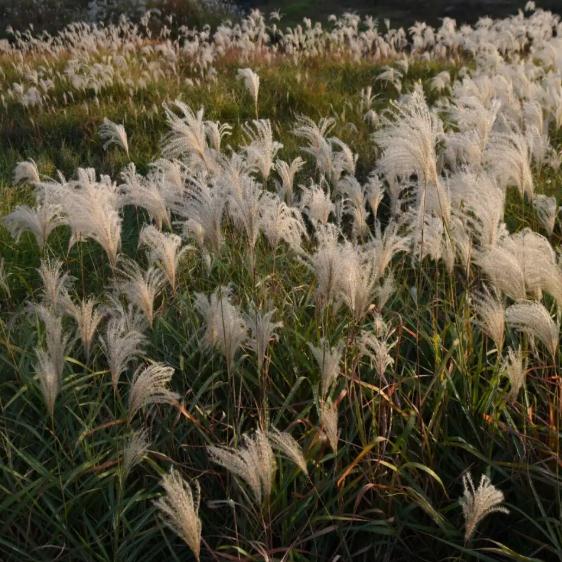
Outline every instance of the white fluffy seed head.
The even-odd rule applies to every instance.
[[[242,439],[242,444],[238,449],[210,446],[208,450],[211,461],[216,463],[225,468],[235,476],[246,484],[256,503],[260,506],[269,499],[273,486],[273,481],[276,468],[276,461],[267,435],[258,429],[252,436],[244,435]]]
[[[105,117],[102,124],[99,128],[99,134],[104,143],[103,147],[106,151],[109,146],[113,144],[122,148],[129,156],[129,150],[127,134],[123,125],[115,123]]]
[[[488,515],[495,512],[508,514],[509,510],[500,505],[504,502],[504,494],[494,486],[486,475],[482,475],[478,487],[476,488],[469,472],[463,476],[464,495],[458,500],[462,508],[465,521],[465,541],[468,542],[472,537],[478,524]]]
[[[556,360],[556,356],[559,344],[559,326],[552,318],[547,310],[542,304],[535,302],[522,302],[509,306],[506,311],[506,322],[509,327],[526,334],[532,338],[536,338],[540,340],[549,352],[553,360]]]
[[[179,398],[179,394],[169,390],[169,385],[174,372],[174,368],[158,363],[154,363],[146,367],[139,367],[134,375],[129,392],[128,407],[128,413],[129,419],[132,419],[138,411],[151,405],[156,404],[171,404],[176,402]]]
[[[192,481],[191,485],[182,478],[179,473],[173,467],[168,474],[163,476],[161,484],[166,494],[154,503],[160,511],[165,524],[172,530],[189,546],[195,557],[199,562],[201,540],[202,524],[198,514],[200,501],[200,488],[197,481]]]

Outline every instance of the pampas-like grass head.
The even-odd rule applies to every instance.
[[[174,373],[174,368],[158,363],[154,363],[146,367],[139,367],[134,375],[129,392],[128,407],[128,413],[129,419],[132,419],[139,410],[153,404],[170,404],[176,402],[179,398],[179,394],[169,390],[168,386]]]
[[[50,235],[56,227],[64,223],[61,205],[45,202],[32,209],[27,205],[20,205],[13,211],[2,219],[3,224],[14,238],[17,242],[23,233],[27,231],[31,232],[35,238],[37,244],[40,249],[44,248]]]
[[[148,431],[144,429],[133,432],[127,441],[123,451],[121,463],[121,478],[123,483],[126,481],[127,477],[133,468],[142,461],[146,454],[150,445],[148,438]]]
[[[60,202],[64,209],[65,221],[72,229],[72,237],[70,241],[70,246],[81,240],[90,238],[97,242],[105,250],[112,268],[116,265],[121,243],[121,229],[122,219],[119,213],[120,200],[116,186],[108,181],[95,182],[93,177],[86,171],[82,170],[75,186],[65,187]]]
[[[244,435],[241,446],[237,449],[211,446],[208,450],[210,460],[225,468],[240,480],[244,482],[251,493],[256,503],[260,506],[269,498],[273,487],[273,481],[276,468],[276,461],[271,446],[267,437],[259,428],[252,436]]]
[[[503,363],[503,371],[509,380],[511,386],[509,394],[507,398],[509,402],[514,402],[517,398],[521,389],[525,382],[527,371],[527,366],[523,354],[522,348],[518,346],[517,350],[509,349],[507,355]]]
[[[80,300],[78,304],[74,303],[69,297],[65,303],[66,314],[72,317],[76,323],[78,332],[85,352],[86,361],[88,361],[90,356],[91,350],[96,332],[100,323],[106,314],[106,310],[102,306],[98,304],[95,298],[91,298]]]
[[[37,166],[34,160],[27,160],[18,162],[14,170],[13,178],[15,185],[24,182],[34,185],[33,184],[41,182]]]
[[[228,369],[232,369],[236,354],[240,348],[248,339],[248,327],[239,309],[230,302],[231,291],[225,287],[219,287],[209,297],[199,292],[195,296],[195,308],[203,318],[205,327],[203,342],[204,346],[217,349],[225,356]]]
[[[258,118],[258,100],[260,83],[260,79],[258,75],[250,68],[244,68],[239,70],[238,68],[237,77],[243,81],[244,85],[250,94],[254,102],[256,119]]]
[[[535,302],[521,302],[510,306],[506,311],[506,322],[508,326],[540,340],[549,352],[553,360],[556,360],[556,356],[559,343],[559,326],[552,318],[547,310],[542,304]]]
[[[54,408],[56,399],[60,391],[61,379],[61,374],[55,360],[51,356],[48,351],[42,350],[37,350],[37,357],[36,370],[38,377],[41,391],[49,414],[51,418],[54,416]]]
[[[306,475],[308,475],[307,463],[300,446],[296,440],[287,432],[282,432],[273,427],[268,433],[269,440],[274,448],[289,459]]]
[[[100,137],[104,142],[103,147],[105,151],[111,144],[118,146],[123,149],[128,157],[129,153],[129,150],[127,134],[123,125],[115,123],[105,117],[102,124],[99,128],[99,133]]]
[[[323,399],[326,398],[332,386],[340,374],[340,364],[343,352],[343,345],[340,341],[335,347],[330,347],[328,342],[324,339],[320,339],[320,346],[315,346],[309,342],[308,345],[320,369],[321,377],[320,392]]]
[[[277,313],[275,309],[266,312],[254,308],[249,313],[244,315],[246,324],[250,330],[252,337],[248,341],[247,345],[257,353],[257,362],[258,372],[262,372],[261,371],[266,359],[267,350],[271,342],[277,341],[279,337],[276,332],[283,326],[283,322],[277,321],[273,321],[273,316]]]
[[[499,353],[503,347],[505,332],[505,310],[503,304],[499,298],[486,289],[481,293],[475,294],[473,298],[475,307],[477,314],[477,324],[487,336],[491,338],[494,342]]]
[[[148,258],[151,265],[155,265],[161,269],[174,292],[176,288],[176,281],[178,265],[182,257],[190,248],[188,245],[181,249],[181,238],[174,234],[160,232],[158,229],[151,225],[147,225],[141,231],[139,238],[139,245],[146,247],[148,250]]]
[[[117,391],[117,387],[120,376],[132,360],[142,354],[142,349],[146,339],[140,327],[136,322],[132,322],[124,313],[117,312],[108,320],[104,337],[100,338],[102,348],[108,361],[114,391]]]
[[[495,512],[508,514],[509,510],[502,506],[504,499],[504,494],[494,486],[486,475],[482,475],[478,487],[476,488],[469,472],[463,476],[464,493],[459,502],[462,508],[465,521],[465,542],[469,542],[473,535],[479,523],[488,515]]]
[[[202,524],[198,514],[200,501],[200,488],[197,481],[193,481],[191,485],[182,478],[179,473],[173,467],[168,474],[163,476],[161,484],[166,494],[154,503],[160,511],[166,525],[182,539],[192,551],[198,562],[200,558],[200,552]]]
[[[119,270],[120,278],[115,282],[115,286],[118,292],[126,296],[127,300],[132,304],[139,308],[144,313],[150,327],[152,327],[154,320],[154,301],[163,289],[165,281],[163,273],[157,268],[153,266],[144,272],[134,260],[124,260]]]

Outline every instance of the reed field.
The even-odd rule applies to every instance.
[[[192,24],[170,12],[124,9],[118,18],[69,23],[55,31],[10,26],[0,41],[0,562],[266,561],[271,562],[562,561],[562,499],[560,329],[562,314],[562,23],[559,16],[531,2],[502,20],[482,15],[472,26],[444,17],[436,27],[420,22],[401,28],[384,18],[346,13],[319,22],[314,13],[295,24],[284,22],[282,13],[240,9],[219,2],[207,3]]]

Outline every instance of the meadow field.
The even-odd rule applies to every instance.
[[[277,13],[229,11],[216,2],[213,22],[193,27],[169,15],[125,11],[116,23],[75,22],[51,33],[12,26],[0,41],[0,561],[247,561],[562,561],[562,498],[560,332],[562,305],[561,199],[562,173],[562,23],[559,16],[532,3],[502,20],[482,15],[472,26],[444,17],[436,27],[419,22],[405,29],[367,15],[347,13],[319,22],[313,14],[289,26]]]

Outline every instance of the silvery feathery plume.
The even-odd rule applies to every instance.
[[[54,406],[56,398],[60,391],[62,377],[65,361],[65,357],[69,342],[69,337],[63,333],[61,318],[52,312],[52,310],[42,305],[35,305],[34,308],[44,325],[45,335],[45,349],[41,349],[37,350],[37,357],[36,370],[39,380],[41,390],[50,416],[52,417],[54,413]]]
[[[375,289],[375,293],[376,303],[378,310],[383,310],[388,301],[396,292],[396,286],[394,276],[392,272],[390,272]]]
[[[176,402],[179,398],[179,394],[169,390],[169,385],[174,372],[173,368],[160,363],[154,363],[147,366],[138,368],[133,378],[129,392],[128,403],[128,416],[130,421],[139,410],[153,404],[168,404]]]
[[[303,138],[307,141],[309,147],[315,151],[319,150],[323,143],[326,142],[326,138],[335,125],[335,118],[321,118],[317,124],[313,120],[306,116],[297,116],[296,125],[293,131],[296,136]]]
[[[99,325],[106,313],[106,311],[102,306],[98,304],[95,298],[82,299],[78,303],[74,303],[69,297],[65,301],[65,310],[66,314],[72,317],[76,323],[78,332],[85,352],[86,361],[88,361],[96,332]]]
[[[237,449],[212,446],[208,447],[209,456],[211,461],[225,468],[235,476],[246,484],[256,503],[260,505],[270,497],[273,485],[274,476],[276,469],[276,463],[272,448],[266,434],[257,428],[253,436],[243,435],[241,446]]]
[[[476,263],[484,272],[489,279],[492,285],[498,290],[515,300],[526,299],[525,273],[518,259],[508,250],[501,246],[495,245],[488,248],[480,254],[476,256]]]
[[[293,204],[294,180],[297,173],[301,170],[305,163],[303,159],[297,156],[290,164],[282,160],[276,160],[275,169],[281,180],[281,184],[277,184],[277,191],[279,195],[287,204],[291,205]]]
[[[445,156],[454,167],[461,164],[475,170],[481,167],[483,158],[501,106],[501,102],[495,99],[486,103],[474,95],[464,95],[455,99],[448,109],[448,113],[457,126],[459,131],[449,131],[445,137],[446,151]]]
[[[63,263],[58,259],[50,260],[46,259],[41,261],[40,267],[37,270],[41,279],[42,285],[41,297],[43,303],[54,311],[61,312],[64,308],[68,295],[68,291],[72,278],[68,273],[62,271]]]
[[[520,346],[516,349],[518,350],[508,349],[507,357],[504,360],[502,370],[509,380],[511,387],[507,399],[512,402],[516,400],[521,389],[525,382],[527,371],[527,366],[523,356],[523,352]]]
[[[238,69],[237,76],[238,78],[243,80],[244,85],[250,94],[254,102],[256,119],[258,115],[258,99],[260,83],[260,78],[252,69],[248,68]]]
[[[181,238],[175,234],[169,233],[162,233],[158,229],[151,225],[147,225],[140,231],[139,241],[139,245],[148,248],[148,259],[150,264],[159,267],[164,274],[173,291],[175,292],[178,266],[182,256],[192,247],[188,246],[181,248]]]
[[[99,134],[101,139],[105,141],[103,147],[106,151],[108,147],[113,144],[118,146],[124,150],[128,157],[129,153],[127,134],[123,125],[115,123],[105,117],[102,124],[99,128]]]
[[[363,239],[369,234],[369,226],[367,222],[369,215],[366,206],[365,194],[362,187],[354,176],[346,175],[337,184],[337,192],[343,196],[342,202],[343,214],[351,217],[352,223],[352,236],[354,240]]]
[[[69,244],[70,248],[79,240],[90,238],[97,242],[105,251],[112,267],[116,266],[117,258],[121,243],[121,228],[122,220],[119,214],[120,200],[117,187],[104,176],[100,182],[95,182],[95,170],[78,170],[79,178],[75,185],[65,190],[63,195],[61,195],[60,202],[64,209],[66,223],[72,228],[72,236]]]
[[[453,265],[448,266],[450,272],[454,265],[454,261],[458,260],[466,274],[468,274],[472,264],[474,249],[474,244],[463,218],[455,212],[452,216],[449,228],[448,237],[444,240],[451,249]]]
[[[394,365],[394,360],[390,353],[392,349],[396,344],[396,341],[391,342],[390,339],[395,330],[390,329],[383,323],[379,334],[368,331],[363,331],[359,342],[361,355],[369,358],[378,376],[384,381],[386,380],[384,375],[388,367]]]
[[[317,169],[328,175],[333,166],[333,153],[331,144],[327,136],[333,128],[335,124],[335,118],[321,118],[317,124],[307,116],[299,116],[296,121],[296,125],[293,131],[296,136],[303,138],[307,141],[308,146],[304,148],[304,151],[313,156],[316,162]]]
[[[173,467],[168,474],[163,476],[161,484],[166,494],[156,501],[155,506],[160,510],[164,523],[183,540],[192,551],[198,562],[200,558],[200,551],[202,524],[198,514],[200,501],[200,486],[196,480],[190,486]]]
[[[359,103],[359,109],[362,114],[372,109],[374,103],[378,95],[373,95],[373,90],[372,86],[367,86],[366,88],[362,88],[359,95],[360,100]]]
[[[250,253],[251,260],[253,260],[255,247],[263,224],[262,217],[262,211],[269,199],[273,197],[271,193],[264,190],[261,187],[254,179],[248,176],[243,176],[237,189],[231,190],[228,208],[230,216],[238,227],[244,230]]]
[[[225,207],[226,197],[224,192],[192,178],[185,198],[173,209],[185,222],[183,226],[184,235],[194,239],[201,249],[209,253],[215,253],[219,251],[223,243],[222,223]]]
[[[513,130],[508,132],[498,132],[492,135],[491,141],[485,155],[486,163],[491,167],[491,173],[502,187],[516,186],[521,196],[527,196],[532,199],[534,190],[533,175],[532,177],[530,147],[524,135]]]
[[[180,118],[168,105],[164,104],[164,108],[170,132],[165,135],[162,148],[164,157],[171,159],[185,157],[191,158],[195,163],[207,170],[212,170],[216,168],[216,163],[213,152],[209,148],[207,142],[207,132],[203,118],[204,112],[202,108],[195,114],[190,107],[183,102],[176,100],[173,105],[183,114]]]
[[[168,229],[171,225],[170,211],[168,207],[168,199],[173,197],[165,190],[170,188],[168,183],[154,181],[154,178],[142,176],[136,172],[136,167],[134,163],[129,163],[120,174],[124,182],[118,187],[121,191],[122,205],[131,205],[145,209],[160,230],[164,224]]]
[[[340,256],[336,266],[338,270],[337,285],[337,297],[339,301],[344,303],[352,313],[356,321],[362,320],[368,312],[374,300],[377,277],[376,264],[373,253],[361,246],[345,242],[340,248]]]
[[[203,338],[203,343],[205,347],[218,349],[225,356],[229,370],[233,367],[236,354],[240,348],[248,339],[248,327],[239,309],[230,302],[231,290],[226,287],[219,287],[209,296],[196,292],[194,305],[196,309],[203,318],[205,326],[205,332]]]
[[[410,236],[398,234],[399,226],[395,221],[390,221],[383,233],[378,222],[375,230],[375,235],[368,246],[374,250],[374,276],[378,279],[382,278],[393,259],[398,253],[410,250],[411,240]]]
[[[469,472],[463,476],[464,494],[459,500],[463,513],[465,521],[465,542],[468,542],[472,537],[478,524],[488,515],[495,512],[505,513],[509,513],[508,509],[500,505],[504,500],[504,494],[494,486],[486,475],[482,475],[477,489]]]
[[[430,214],[424,214],[410,210],[402,214],[401,220],[410,230],[410,237],[412,244],[412,248],[411,252],[413,261],[421,262],[428,257],[434,261],[444,260],[448,268],[454,259],[454,255],[452,245],[446,243],[449,239],[445,225],[441,217]]]
[[[504,216],[505,193],[488,174],[482,171],[474,172],[464,170],[450,176],[447,181],[448,187],[455,210],[456,215],[461,218],[471,237],[479,243],[481,247],[485,248],[496,244],[500,225]]]
[[[170,205],[178,201],[184,193],[185,182],[189,174],[189,169],[185,164],[177,160],[169,160],[161,158],[149,164],[151,168],[149,174],[156,182],[160,186],[160,190]]]
[[[220,152],[223,138],[231,135],[232,131],[232,126],[229,124],[211,121],[205,121],[205,128],[208,141],[209,144],[215,151]]]
[[[392,85],[396,90],[399,94],[402,90],[402,82],[403,74],[398,70],[392,67],[388,66],[383,68],[383,71],[375,77],[375,82],[381,81]]]
[[[294,130],[294,134],[305,139],[309,145],[302,150],[314,157],[317,170],[332,183],[336,183],[340,178],[344,172],[354,175],[355,171],[356,157],[345,143],[335,137],[327,138],[328,133],[331,131],[335,123],[334,118],[322,118],[317,125],[314,121],[307,117],[301,116],[297,118],[297,125]],[[336,147],[341,150],[335,150]]]
[[[272,319],[276,312],[276,308],[266,312],[253,308],[249,313],[244,315],[245,321],[251,332],[252,336],[247,343],[248,347],[255,351],[257,355],[257,365],[260,372],[265,362],[268,347],[272,342],[277,341],[279,337],[276,331],[283,327],[283,322],[274,322]]]
[[[154,319],[154,301],[163,289],[165,281],[163,273],[157,268],[153,266],[144,272],[134,260],[126,260],[122,264],[119,270],[120,277],[115,282],[115,287],[118,293],[125,295],[128,301],[137,307],[144,313],[150,327],[152,327]]]
[[[241,151],[239,152],[231,151],[229,155],[221,155],[220,162],[220,172],[218,184],[221,187],[220,192],[226,192],[238,190],[242,179],[254,171],[245,158],[245,154]]]
[[[451,77],[449,71],[442,71],[433,77],[430,81],[430,88],[435,91],[441,93],[450,86],[451,81]]]
[[[116,310],[112,315],[106,324],[105,336],[100,338],[102,348],[108,362],[112,380],[113,389],[116,391],[119,378],[130,362],[142,354],[142,347],[146,341],[138,316],[132,311],[128,314],[123,311]]]
[[[524,274],[526,292],[534,299],[539,300],[543,291],[549,293],[556,301],[559,307],[562,307],[562,272],[556,261],[556,254],[549,240],[530,229],[526,228],[516,233],[505,237],[500,240],[500,244],[517,259]]]
[[[338,293],[339,289],[339,275],[340,271],[339,267],[341,260],[341,247],[338,241],[338,237],[340,232],[336,225],[330,223],[325,225],[319,224],[316,228],[316,232],[317,246],[314,253],[309,256],[305,256],[305,265],[314,272],[317,282],[316,297],[325,304],[333,301]]]
[[[388,116],[383,117],[383,127],[374,134],[374,139],[383,151],[378,165],[387,178],[409,178],[413,173],[417,176],[421,187],[418,193],[418,209],[429,212],[433,211],[447,221],[449,210],[449,200],[438,174],[436,146],[442,132],[442,123],[429,111],[423,92],[420,88],[416,88],[405,102],[394,105],[394,111]]]
[[[320,369],[321,377],[321,386],[320,384],[321,395],[324,399],[328,394],[329,390],[340,374],[340,364],[343,352],[343,343],[339,341],[336,346],[330,348],[329,343],[326,339],[322,338],[318,347],[309,342],[308,345]]]
[[[54,367],[56,373],[61,376],[64,369],[65,358],[71,337],[64,333],[62,325],[62,320],[58,313],[54,311],[50,308],[42,304],[35,304],[33,309],[43,323],[45,332],[45,337],[46,351]]]
[[[380,178],[376,172],[372,172],[369,176],[367,182],[363,187],[365,198],[371,210],[373,217],[377,217],[379,207],[384,197],[385,189]]]
[[[559,343],[559,326],[552,318],[547,310],[542,304],[535,302],[522,302],[509,306],[506,310],[506,321],[507,325],[534,338],[535,337],[541,341],[549,352],[555,361],[556,355]]]
[[[44,202],[33,209],[27,205],[19,205],[9,214],[2,218],[2,222],[15,240],[18,241],[23,233],[27,231],[31,232],[34,237],[39,248],[43,249],[52,231],[60,225],[64,223],[61,206],[53,203]]]
[[[268,433],[268,436],[273,448],[280,452],[294,463],[304,474],[308,475],[307,464],[303,454],[302,449],[296,440],[287,432],[282,432],[273,427]]]
[[[136,431],[134,431],[128,439],[122,453],[121,468],[121,474],[122,482],[125,482],[132,468],[141,462],[145,456],[150,445],[148,437],[148,432],[146,428]]]
[[[336,137],[331,137],[330,141],[333,147],[339,148],[339,150],[333,152],[332,165],[333,170],[332,177],[333,184],[335,183],[341,178],[344,173],[354,176],[356,172],[356,166],[358,159],[358,155],[354,153],[349,146],[340,139]]]
[[[54,407],[56,399],[60,391],[61,381],[61,374],[58,370],[53,359],[47,350],[36,350],[37,360],[35,369],[38,376],[41,391],[49,414],[52,418],[54,414]]]
[[[533,197],[533,206],[542,225],[550,236],[552,235],[560,208],[555,197],[550,197],[540,194]]]
[[[31,160],[18,162],[14,170],[14,183],[17,184],[24,182],[31,184],[35,184],[40,182],[40,178],[36,163],[32,159]]]
[[[299,210],[293,207],[289,207],[286,203],[272,194],[271,196],[262,198],[261,215],[260,222],[262,231],[272,248],[276,249],[281,241],[285,241],[293,250],[300,251],[303,238],[307,236],[306,228]]]
[[[302,187],[301,192],[301,197],[298,205],[313,223],[327,224],[330,216],[335,210],[335,206],[328,193],[320,186],[311,182],[310,187]]]
[[[491,293],[486,287],[483,292],[473,295],[473,300],[477,316],[476,323],[488,337],[494,341],[498,352],[501,352],[504,343],[505,329],[505,309],[503,304],[496,293]]]
[[[320,425],[333,452],[337,454],[339,437],[338,426],[338,404],[330,399],[328,400],[321,402],[320,411]]]
[[[263,180],[267,180],[270,174],[276,154],[284,146],[280,143],[273,140],[273,135],[271,123],[268,119],[256,119],[244,125],[243,129],[250,143],[244,148],[249,165],[256,168],[262,176]]]

